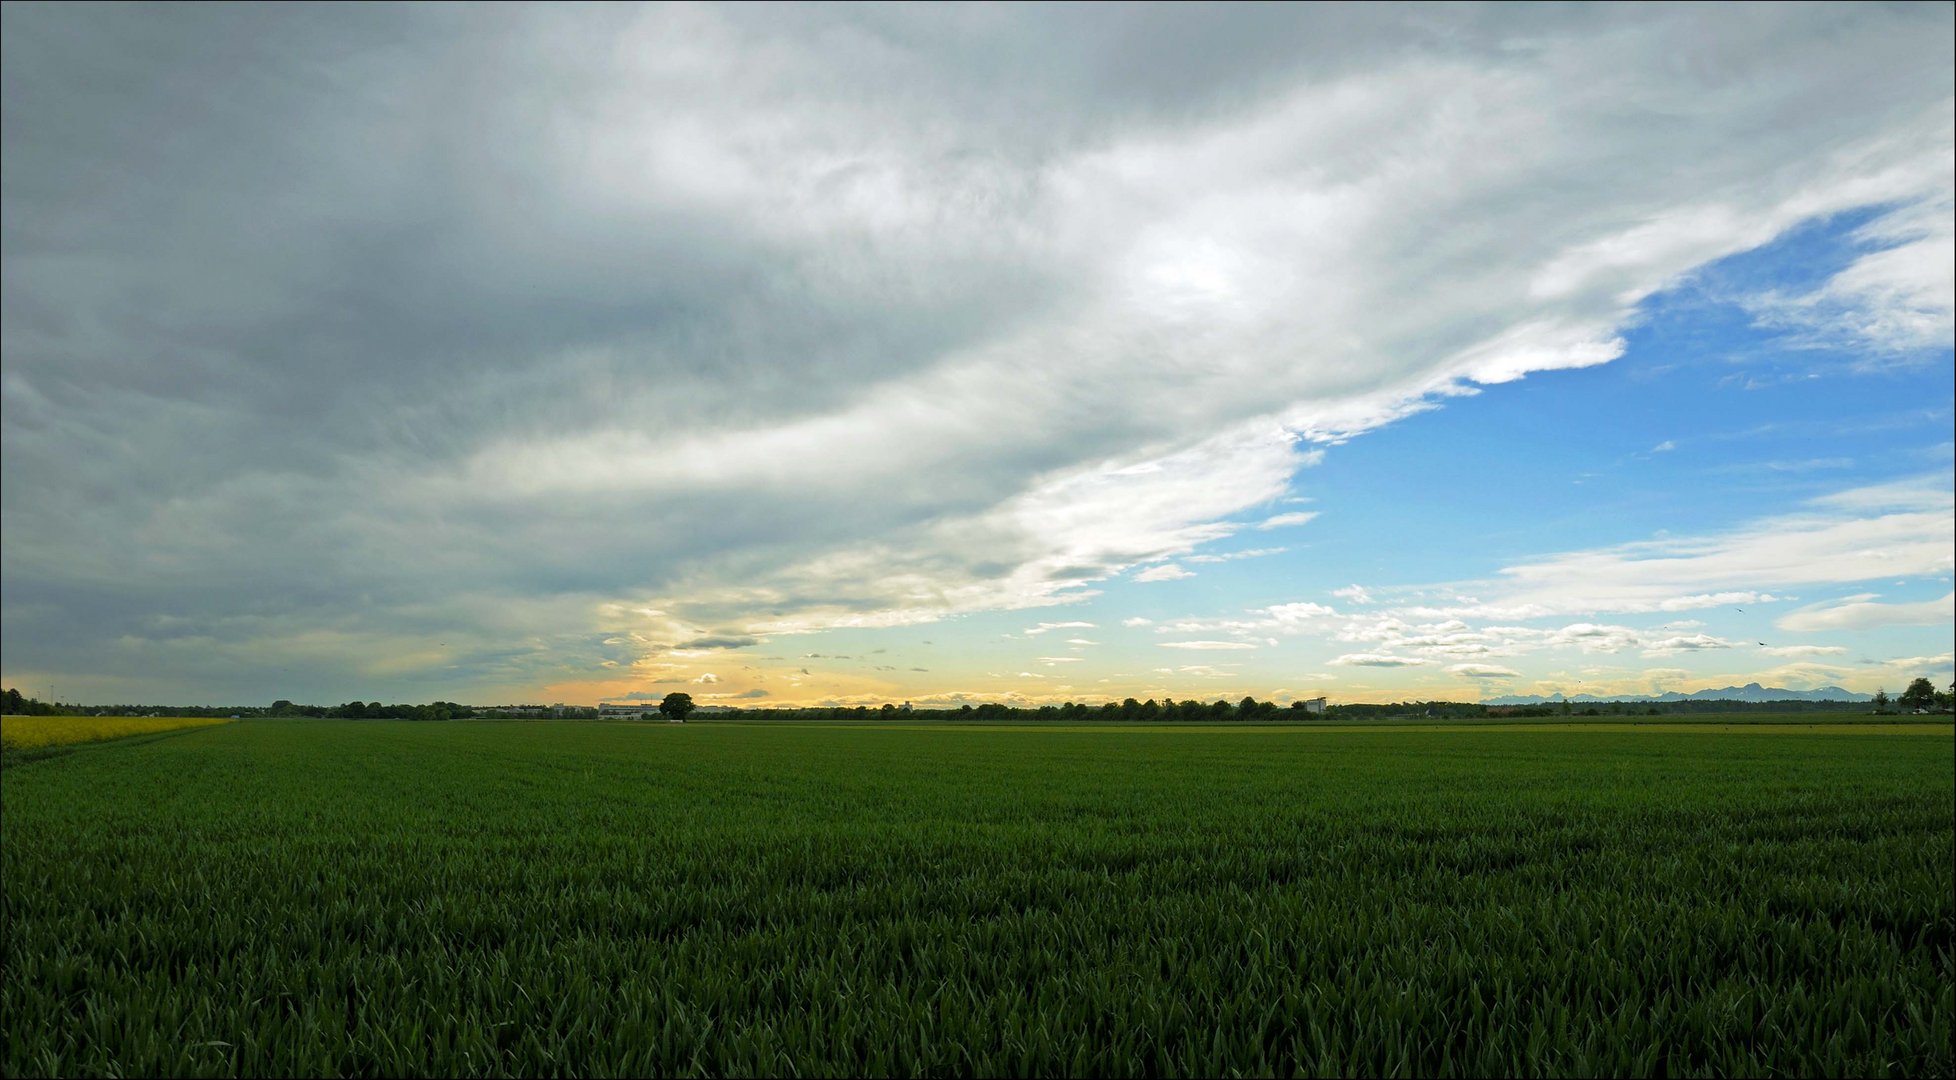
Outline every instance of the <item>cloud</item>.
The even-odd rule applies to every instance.
[[[1084,621],[1068,621],[1064,622],[1042,622],[1024,631],[1025,636],[1037,636],[1056,629],[1079,629],[1094,628],[1096,624]]]
[[[675,649],[697,651],[731,649],[736,649],[750,647],[761,643],[758,638],[743,636],[702,637],[680,643]]]
[[[1703,634],[1676,636],[1648,643],[1642,654],[1647,657],[1656,657],[1711,650],[1728,649],[1736,646],[1735,642]]]
[[[1321,621],[1338,614],[1332,607],[1309,602],[1294,602],[1275,605],[1262,609],[1262,614],[1266,615],[1275,628],[1299,626]]]
[[[706,685],[716,684],[721,681],[719,677],[712,673],[704,673],[690,681],[695,684]]]
[[[1777,619],[1775,625],[1784,630],[1804,632],[1859,630],[1896,625],[1934,625],[1956,623],[1956,593],[1946,594],[1940,599],[1916,602],[1890,603],[1877,602],[1876,593],[1852,596],[1840,601],[1825,602],[1800,608]]]
[[[1079,663],[1084,661],[1084,658],[1075,656],[1064,656],[1060,657],[1046,656],[1034,658],[1039,662],[1048,664],[1073,663]]]
[[[1133,580],[1137,582],[1155,582],[1179,580],[1196,576],[1191,572],[1173,563],[1169,563],[1148,569],[1134,575]]]
[[[1521,673],[1512,669],[1489,665],[1464,663],[1451,665],[1446,669],[1449,673],[1462,678],[1488,680],[1519,678]]]
[[[1528,11],[1142,8],[1128,11],[537,7],[460,27],[411,7],[338,14],[9,5],[4,28],[8,122],[0,393],[0,554],[8,669],[114,673],[166,696],[270,697],[278,660],[315,671],[319,695],[514,692],[677,646],[1071,604],[1102,581],[1232,536],[1325,449],[1488,384],[1609,361],[1639,300],[1710,260],[1756,246],[1793,225],[1857,206],[1898,206],[1825,300],[1897,342],[1935,308],[1932,264],[1949,163],[1946,8]],[[1659,605],[1666,597],[1634,588],[1604,602]]]
[[[1895,658],[1882,661],[1883,666],[1911,672],[1936,672],[1949,670],[1952,665],[1952,653],[1944,653],[1938,655]]]
[[[1375,667],[1404,667],[1425,665],[1431,662],[1423,658],[1364,653],[1340,655],[1329,662],[1335,665]]]
[[[1153,620],[1146,617],[1138,616],[1124,618],[1121,624],[1125,627],[1135,628],[1148,626],[1153,624]]]
[[[1075,637],[1067,639],[1065,643],[1071,645],[1083,647],[1090,646],[1094,646],[1101,643],[1088,639]]]
[[[1956,529],[1956,506],[1946,477],[1937,476],[1840,492],[1811,501],[1806,511],[1762,520],[1719,535],[1665,538],[1558,555],[1504,569],[1478,610],[1491,617],[1527,618],[1564,614],[1671,612],[1772,602],[1774,589],[1949,573],[1953,561],[1949,537]]]
[[[1174,673],[1180,676],[1209,679],[1232,678],[1237,677],[1237,673],[1227,669],[1206,665],[1184,665],[1175,668]]]
[[[1575,622],[1547,635],[1544,640],[1551,645],[1572,646],[1586,653],[1612,653],[1637,646],[1644,640],[1643,635],[1637,630],[1624,626]]]
[[[1651,448],[1651,453],[1655,453],[1670,452],[1676,450],[1676,443],[1671,440],[1664,440]]]
[[[1369,605],[1376,602],[1368,590],[1358,584],[1354,584],[1343,588],[1332,591],[1331,595],[1341,598],[1358,605]]]
[[[1792,646],[1762,646],[1758,651],[1766,655],[1785,657],[1799,657],[1845,655],[1850,651],[1844,646],[1796,645]]]
[[[1191,563],[1204,564],[1221,563],[1263,557],[1283,553],[1290,549],[1282,547],[1248,549],[1225,553],[1192,555],[1183,557],[1182,561]]]
[[[1189,650],[1221,651],[1226,650],[1254,650],[1257,646],[1251,643],[1235,641],[1191,640],[1192,641],[1158,642],[1159,647]]]
[[[1320,515],[1316,512],[1290,512],[1272,516],[1259,523],[1257,528],[1263,530],[1302,525],[1307,523]]]
[[[1871,348],[1877,356],[1922,356],[1928,350],[1948,350],[1956,325],[1951,313],[1956,281],[1956,213],[1948,196],[1914,201],[1862,225],[1855,237],[1866,251],[1812,292],[1789,295],[1772,291],[1748,302],[1762,322],[1792,331],[1795,341],[1814,347],[1848,347],[1866,356]],[[1881,362],[1864,358],[1864,366]]]

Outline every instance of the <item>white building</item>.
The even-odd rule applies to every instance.
[[[1312,699],[1303,699],[1298,702],[1306,712],[1315,715],[1324,715],[1327,705],[1327,697],[1320,696]]]

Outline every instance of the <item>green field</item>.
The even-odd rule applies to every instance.
[[[0,772],[4,1074],[577,1074],[1383,1074],[1951,1075],[1956,996],[1956,740],[1940,728],[1396,730],[764,726],[248,721],[133,743],[100,744]]]

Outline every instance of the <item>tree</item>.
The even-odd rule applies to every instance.
[[[670,720],[683,722],[688,714],[696,707],[689,694],[681,692],[674,692],[666,695],[659,706],[659,711]]]
[[[1924,709],[1930,708],[1935,704],[1936,692],[1930,680],[1924,677],[1918,677],[1912,681],[1897,699],[1897,704],[1905,710]]]
[[[1873,701],[1874,712],[1883,713],[1887,712],[1890,706],[1890,700],[1884,689],[1878,689]]]

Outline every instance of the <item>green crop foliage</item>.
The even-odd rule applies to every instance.
[[[249,721],[30,762],[0,773],[4,930],[0,935],[0,1070],[6,1075],[1951,1075],[1956,939],[1956,757],[1947,727],[1876,736],[1849,731],[1088,729]]]

